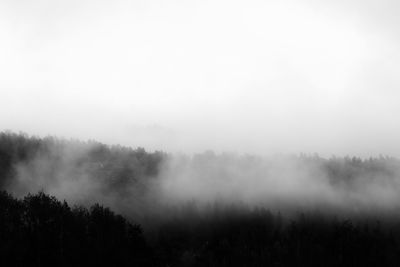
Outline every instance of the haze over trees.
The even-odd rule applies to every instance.
[[[251,155],[217,154],[211,151],[193,155],[176,155],[118,146],[109,146],[93,141],[66,140],[53,137],[40,138],[4,131],[0,136],[0,219],[0,260],[3,266],[251,266],[341,266],[345,265],[370,266],[397,266],[400,261],[399,171],[400,162],[397,158],[383,157],[364,159],[352,157],[326,159],[317,155],[273,156],[266,158]]]

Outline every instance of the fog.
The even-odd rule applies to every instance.
[[[139,217],[190,201],[201,207],[212,203],[241,204],[251,206],[339,209],[353,212],[395,209],[399,200],[399,166],[396,160],[366,161],[370,157],[388,156],[400,157],[399,86],[400,53],[399,4],[395,1],[289,1],[157,1],[92,1],[6,1],[0,1],[0,130],[21,131],[44,137],[48,135],[144,148],[148,151],[162,150],[167,153],[158,164],[151,163],[150,174],[139,159],[117,149],[116,159],[92,159],[91,152],[102,146],[95,142],[54,145],[45,153],[38,153],[27,161],[17,162],[14,167],[16,179],[8,189],[18,196],[42,190],[73,203],[101,202],[118,211]],[[296,156],[301,153],[322,155],[311,160]],[[366,160],[361,162],[341,158],[347,155],[359,157]],[[335,161],[332,156],[342,157]]]
[[[0,0],[0,237],[0,258],[3,265],[78,266],[380,266],[399,266],[400,236],[400,1],[391,0],[49,0]]]
[[[148,153],[141,149],[134,150],[118,146],[105,146],[94,141],[86,142],[49,138],[42,139],[43,148],[27,153],[31,155],[28,159],[16,162],[13,166],[15,176],[4,189],[19,197],[42,191],[73,204],[89,206],[98,203],[105,205],[122,214],[149,227],[159,220],[164,220],[179,215],[182,209],[196,210],[205,214],[215,211],[215,207],[222,207],[226,211],[235,208],[242,208],[247,211],[262,208],[278,212],[286,216],[296,215],[300,212],[317,212],[339,216],[353,217],[365,215],[399,217],[398,211],[400,198],[400,160],[386,157],[364,160],[357,158],[324,158],[317,155],[289,155],[261,156],[245,154],[205,152],[192,155],[173,153],[166,154]],[[33,139],[29,142],[35,143],[37,139]]]
[[[278,153],[291,154],[316,152],[324,156],[339,155],[376,156],[380,154],[399,156],[399,93],[397,89],[400,84],[396,70],[400,69],[398,2],[393,0],[381,1],[288,1],[228,1],[224,0],[210,1],[91,1],[14,1],[2,0],[0,4],[0,128],[43,136],[50,135],[98,140],[110,144],[120,144],[149,149],[194,154],[209,149],[219,152],[248,153],[266,156]]]
[[[265,207],[276,210],[294,209],[301,210],[319,210],[327,213],[331,208],[341,211],[374,213],[384,211],[392,211],[398,207],[400,189],[399,185],[400,169],[397,161],[388,164],[381,170],[377,172],[360,170],[368,166],[368,162],[359,163],[341,159],[336,160],[337,165],[331,165],[334,171],[339,171],[339,175],[332,175],[328,166],[334,162],[334,158],[329,160],[317,157],[279,156],[265,158],[250,156],[238,156],[226,154],[218,155],[210,152],[194,156],[191,160],[175,158],[168,162],[167,167],[161,174],[160,181],[165,198],[176,202],[192,200],[198,203],[211,203],[216,202],[229,203],[240,203],[255,207]]]

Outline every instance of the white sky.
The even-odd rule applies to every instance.
[[[395,0],[262,1],[252,0],[241,1],[223,0],[206,1],[160,0],[127,1],[117,0],[44,0],[40,1],[18,0],[0,0],[0,130],[24,131],[30,134],[53,135],[85,139],[171,151],[193,152],[208,149],[264,154],[281,153],[317,152],[322,155],[353,155],[366,156],[382,154],[400,156],[400,15],[400,2]]]

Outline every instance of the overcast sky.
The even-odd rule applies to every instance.
[[[342,155],[374,156],[381,154],[400,156],[400,2],[395,0],[267,1],[198,0],[145,0],[139,1],[59,0],[0,0],[0,130],[20,131],[41,136],[49,134],[70,138],[93,139],[108,143],[115,143],[169,151],[200,152],[207,149],[257,154],[315,152],[325,156]]]

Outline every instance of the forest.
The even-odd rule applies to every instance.
[[[267,158],[252,155],[218,154],[211,151],[193,155],[174,155],[159,151],[147,152],[142,148],[132,148],[116,145],[107,145],[94,141],[69,140],[55,137],[36,137],[21,133],[1,132],[0,138],[0,266],[398,266],[400,262],[400,214],[399,210],[400,160],[382,155],[375,158],[337,157],[325,158],[315,155],[278,156]]]

